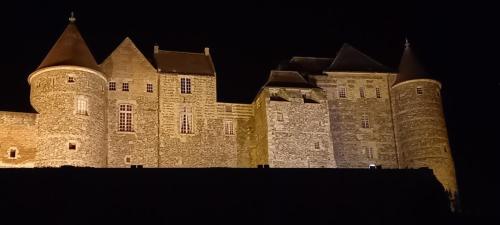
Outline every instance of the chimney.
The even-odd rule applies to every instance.
[[[156,42],[154,45],[154,54],[158,53],[159,51],[159,46]]]
[[[210,55],[209,48],[207,47],[205,47],[204,50],[205,55],[208,56]]]

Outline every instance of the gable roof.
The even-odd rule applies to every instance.
[[[426,71],[417,58],[414,54],[408,42],[406,42],[404,51],[400,62],[399,69],[399,73],[396,78],[395,84],[410,80],[416,79],[420,79],[431,78],[430,74]]]
[[[187,74],[206,75],[215,75],[215,71],[211,57],[207,54],[201,53],[192,53],[186,52],[168,51],[160,50],[154,54],[155,63],[160,72],[171,73]]]
[[[119,58],[120,60],[113,61],[113,63],[117,63],[122,64],[119,66],[130,66],[125,64],[130,64],[134,60],[138,59],[144,61],[139,65],[143,65],[152,71],[156,71],[155,69],[148,59],[146,58],[129,37],[126,37],[100,65],[103,71],[108,72],[108,64],[114,59]],[[123,54],[122,52],[126,52],[128,54]],[[108,76],[110,74],[105,74]]]
[[[350,45],[345,43],[341,48],[333,62],[326,71],[357,72],[392,72],[392,70],[371,58],[365,54]]]
[[[70,22],[61,35],[37,69],[40,69],[52,66],[67,65],[79,66],[89,68],[94,70],[101,71],[101,70],[81,35],[77,27],[74,22]]]
[[[315,86],[306,81],[306,79],[296,71],[281,71],[273,70],[271,72],[267,82],[266,82],[264,86],[269,87],[288,87],[309,88],[315,88]]]
[[[297,71],[304,75],[314,74],[316,75],[321,74],[330,66],[334,59],[332,58],[327,58],[305,57],[298,57],[296,56],[291,59],[285,67],[287,67],[284,69],[290,70]]]

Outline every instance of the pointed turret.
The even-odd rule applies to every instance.
[[[419,79],[429,79],[430,76],[418,60],[414,54],[407,39],[406,38],[405,49],[401,59],[399,67],[399,73],[396,79],[395,84],[410,80]]]
[[[75,24],[75,19],[73,15],[69,19],[69,24],[56,42],[40,65],[37,69],[41,69],[47,67],[64,65],[79,66],[89,68],[97,71],[101,71],[99,67]]]

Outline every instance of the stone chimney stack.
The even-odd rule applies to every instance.
[[[157,54],[159,51],[159,46],[156,42],[154,45],[154,54]]]

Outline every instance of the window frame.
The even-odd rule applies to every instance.
[[[423,92],[423,87],[421,86],[417,86],[416,89],[416,94],[419,95],[423,95],[424,91]]]
[[[134,119],[133,112],[133,105],[128,103],[123,103],[118,105],[118,132],[123,132],[130,133],[134,132],[134,128],[133,117]]]
[[[115,81],[112,81],[108,82],[108,91],[116,91],[116,83]]]
[[[368,114],[365,114],[365,113],[361,115],[361,128],[366,129],[367,129],[371,128]]]
[[[347,98],[347,88],[345,87],[339,87],[338,94],[339,98],[345,98],[343,99]]]
[[[76,97],[76,105],[75,114],[83,116],[88,116],[89,114],[89,98],[85,96],[80,95]]]
[[[366,98],[366,94],[365,89],[364,87],[360,87],[359,90],[360,94],[360,98]]]
[[[7,151],[7,155],[8,159],[18,159],[19,157],[19,151],[17,147],[9,147]],[[14,157],[12,157],[12,153],[14,153]]]
[[[224,134],[227,136],[232,136],[236,135],[235,126],[235,124],[233,120],[224,120],[223,124],[224,128]]]
[[[146,86],[146,92],[149,93],[154,93],[154,87],[152,83],[147,83]]]
[[[192,82],[190,77],[180,77],[180,93],[183,94],[192,94]]]
[[[129,82],[123,82],[122,85],[122,91],[127,92],[131,91],[130,90],[130,86]]]
[[[376,87],[375,90],[376,98],[382,98],[381,95],[382,97],[381,93],[381,89],[378,87]]]
[[[191,112],[191,109],[186,106],[182,108],[180,113],[179,116],[179,130],[180,134],[192,134],[194,133],[193,120],[193,116]]]

